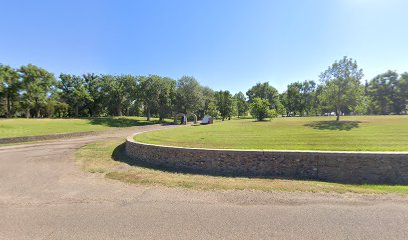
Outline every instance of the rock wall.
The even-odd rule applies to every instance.
[[[216,175],[259,177],[320,180],[332,182],[347,183],[394,184],[408,184],[408,153],[386,153],[364,152],[287,151],[238,150],[206,149],[185,148],[154,145],[135,142],[132,136],[126,140],[126,154],[130,157],[154,166],[176,170]]]

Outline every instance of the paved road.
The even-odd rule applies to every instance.
[[[73,154],[76,149],[85,144],[100,139],[129,135],[130,132],[122,131],[109,135],[95,136],[38,144],[22,145],[0,148],[0,239],[150,239],[371,239],[408,239],[408,197],[395,195],[367,196],[343,194],[285,193],[281,192],[267,193],[247,191],[223,192],[210,192],[129,185],[112,180],[104,179],[101,175],[84,173],[74,163]],[[158,127],[147,127],[153,130]]]

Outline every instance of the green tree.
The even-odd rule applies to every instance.
[[[220,113],[221,117],[223,121],[227,118],[229,118],[230,120],[233,110],[233,98],[230,92],[228,91],[217,91],[216,93],[215,91],[215,96],[217,108]]]
[[[279,104],[279,94],[277,90],[277,89],[272,86],[270,86],[268,82],[264,82],[266,83],[258,83],[247,91],[246,94],[247,94],[249,103],[253,103],[254,99],[258,97],[258,98],[267,99],[269,103],[270,107],[270,109],[276,109]]]
[[[398,74],[394,71],[387,71],[386,73],[380,74],[373,78],[368,84],[367,88],[367,92],[371,99],[372,103],[373,112],[379,114],[389,114],[392,112],[397,111],[398,101],[397,89],[398,87]]]
[[[140,82],[138,86],[137,94],[138,98],[143,104],[145,111],[147,121],[150,121],[152,112],[153,112],[159,108],[160,82],[160,77],[156,75],[151,75],[147,77],[140,77]]]
[[[12,116],[16,111],[15,106],[19,96],[19,93],[21,86],[20,78],[18,72],[14,69],[7,65],[1,65],[0,63],[0,98],[4,98],[6,106],[5,107],[5,116],[8,117]]]
[[[316,92],[316,83],[312,80],[306,80],[302,83],[301,94],[301,116],[302,114],[302,117],[305,112],[307,116],[308,115],[312,112],[313,108],[313,105]]]
[[[313,95],[312,104],[312,112],[317,115],[327,113],[325,112],[331,111],[325,104],[324,100],[323,96],[322,98],[321,96],[324,89],[324,86],[322,85],[318,85],[315,90]]]
[[[136,78],[130,75],[121,75],[117,76],[109,75],[102,75],[103,86],[103,91],[105,95],[106,104],[110,110],[113,115],[119,116],[123,116],[124,111],[127,114],[132,101],[134,101],[136,97]]]
[[[163,121],[165,117],[167,117],[171,116],[172,112],[172,108],[175,101],[176,93],[176,81],[168,77],[158,78],[158,91],[159,89],[158,98],[158,102],[159,110],[158,108],[159,116],[159,121],[161,122]]]
[[[220,117],[221,113],[218,111],[217,106],[214,102],[211,102],[208,107],[205,113],[207,115],[211,116],[216,119]]]
[[[261,121],[268,117],[269,117],[270,111],[270,104],[268,100],[257,97],[255,97],[252,102],[251,105],[251,115],[255,117],[258,121]]]
[[[324,72],[320,75],[320,79],[324,86],[322,93],[320,96],[323,102],[325,102],[328,107],[336,112],[336,120],[339,121],[341,113],[349,109],[355,109],[358,103],[362,96],[362,92],[360,86],[360,81],[363,76],[363,70],[358,68],[357,62],[350,58],[344,57],[344,58],[334,63]]]
[[[47,104],[47,98],[50,91],[55,81],[53,74],[43,69],[30,64],[26,66],[22,66],[19,70],[22,80],[22,89],[23,93],[22,104],[26,111],[26,117],[30,117],[30,110],[33,109],[36,117],[40,117],[40,112],[41,108]]]
[[[355,108],[354,113],[358,115],[362,115],[369,114],[370,112],[370,108],[372,104],[371,99],[368,95],[363,94],[358,102],[357,106]],[[361,88],[364,88],[362,85]]]
[[[303,109],[301,98],[302,98],[301,94],[302,84],[298,82],[296,82],[288,85],[286,95],[286,102],[288,111],[291,115],[292,112],[295,117],[297,113],[301,114],[301,113]]]
[[[104,114],[105,108],[105,96],[102,90],[103,90],[103,85],[101,76],[92,73],[89,73],[82,75],[88,97],[85,102],[86,107],[90,116],[93,117],[99,116]]]
[[[68,116],[69,112],[69,105],[63,102],[59,102],[57,101],[53,103],[53,117],[61,118],[66,117]]]
[[[408,72],[406,72],[402,74],[401,75],[398,83],[397,92],[399,107],[402,110],[400,111],[405,111],[406,114],[408,110]]]
[[[280,101],[283,107],[282,114],[286,114],[286,116],[289,116],[290,111],[289,106],[288,100],[287,91],[284,92],[279,95],[279,97]]]
[[[59,94],[61,100],[66,103],[70,106],[71,112],[70,116],[79,117],[79,111],[80,107],[84,107],[87,101],[91,99],[86,87],[84,79],[80,76],[71,75],[67,74],[59,74],[60,81],[58,81],[56,85],[60,91]]]
[[[240,117],[246,115],[249,109],[249,105],[244,94],[242,92],[238,92],[238,93],[234,95],[235,101],[236,99],[237,111],[237,116]]]
[[[285,97],[286,97],[286,102],[285,100],[287,110],[294,113],[295,116],[297,112],[301,116],[308,115],[312,111],[313,107],[313,102],[315,91],[316,85],[314,81],[305,81],[303,82],[298,82],[292,83],[288,85],[287,90]]]
[[[132,103],[136,97],[136,78],[130,75],[121,75],[117,76],[111,75],[101,75],[101,89],[103,98],[102,100],[102,104],[107,111],[108,111],[109,115],[118,116],[128,115],[130,107]]]
[[[203,118],[204,116],[208,111],[210,104],[214,102],[215,101],[214,92],[211,88],[207,87],[202,87],[202,106],[198,111],[198,116],[199,118]]]
[[[203,108],[203,95],[202,88],[198,82],[194,77],[184,76],[177,81],[176,100],[176,111],[184,113],[196,113],[199,109]]]

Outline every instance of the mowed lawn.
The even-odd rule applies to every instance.
[[[158,123],[158,119],[152,119],[148,122],[146,118],[138,117],[108,117],[104,118],[76,119],[0,119],[0,138],[41,135],[80,132],[104,130],[118,128],[129,127],[153,124]]]
[[[185,127],[145,133],[136,136],[135,139],[140,142],[163,145],[202,148],[245,149],[295,150],[322,150],[345,151],[408,151],[408,116],[348,116],[341,118],[340,122],[336,122],[334,117],[277,118],[270,121],[259,122],[252,120],[243,120],[217,121],[212,125],[189,126]]]

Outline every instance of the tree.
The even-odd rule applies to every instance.
[[[88,110],[89,115],[92,117],[100,116],[105,110],[104,95],[102,89],[103,86],[101,77],[97,75],[92,73],[88,73],[81,76],[83,77],[86,90],[88,97],[85,102],[86,107]]]
[[[90,96],[87,91],[84,79],[80,76],[71,75],[67,74],[59,74],[60,81],[57,82],[57,86],[60,90],[59,95],[61,100],[69,105],[71,109],[71,113],[70,116],[79,117],[79,108],[86,105],[86,100],[90,100]]]
[[[257,97],[255,97],[252,102],[251,105],[251,115],[255,117],[259,121],[261,121],[268,117],[269,117],[270,105],[268,100]]]
[[[294,116],[296,116],[296,113],[302,113],[303,109],[301,98],[302,98],[301,94],[302,84],[298,82],[294,82],[296,83],[292,83],[287,86],[286,99],[287,108],[289,113],[293,113]]]
[[[37,118],[40,117],[40,109],[46,105],[47,101],[48,94],[52,87],[55,82],[55,79],[53,75],[45,70],[36,66],[30,64],[26,66],[22,66],[19,70],[22,80],[22,87],[23,95],[22,104],[26,111],[26,117],[30,117],[30,110],[33,109]]]
[[[216,104],[213,102],[211,102],[208,107],[205,113],[207,115],[211,116],[215,119],[220,118],[218,117],[222,114],[218,111]]]
[[[368,95],[364,94],[363,94],[358,102],[358,103],[354,110],[354,113],[358,115],[362,115],[369,114],[370,112],[370,107],[372,104],[371,99]],[[361,88],[364,88],[364,86],[361,86]],[[362,91],[364,91],[363,89]]]
[[[341,113],[347,110],[353,109],[357,106],[362,94],[360,86],[360,81],[363,76],[362,69],[358,68],[357,62],[350,58],[344,57],[344,58],[334,63],[324,72],[320,75],[320,79],[324,86],[321,96],[322,101],[326,103],[329,108],[333,109],[336,113],[336,121],[339,121]]]
[[[184,113],[194,113],[203,107],[203,95],[202,88],[195,78],[187,76],[184,76],[177,81],[176,100],[176,111]]]
[[[316,83],[312,80],[306,80],[302,83],[301,92],[301,109],[302,107],[301,116],[303,116],[305,112],[307,116],[308,115],[309,115],[313,108],[314,97],[316,89]]]
[[[307,116],[313,107],[313,99],[316,85],[314,81],[305,81],[303,82],[298,82],[292,83],[288,85],[287,90],[285,97],[286,97],[285,101],[287,110],[294,113],[295,116],[297,112],[301,117],[306,113]]]
[[[269,103],[270,107],[270,109],[274,108],[276,109],[279,104],[279,94],[276,88],[270,86],[268,82],[264,82],[266,83],[258,83],[247,91],[246,93],[248,97],[249,101],[249,103],[253,103],[254,99],[258,97],[263,99],[267,99]]]
[[[202,87],[202,106],[198,111],[197,113],[199,118],[203,118],[206,113],[209,109],[211,103],[214,103],[215,99],[214,95],[214,91],[211,88],[207,87]]]
[[[146,118],[147,116],[147,121],[150,121],[151,115],[153,111],[158,109],[159,107],[159,101],[160,89],[159,85],[160,81],[160,77],[156,75],[151,75],[147,77],[142,77],[140,78],[140,82],[138,86],[137,94],[139,99],[143,104],[145,110]]]
[[[284,92],[279,95],[279,97],[280,101],[283,107],[282,113],[286,114],[286,116],[289,116],[290,111],[289,106],[288,100],[287,91]]]
[[[238,93],[234,95],[235,101],[236,99],[237,111],[237,116],[239,117],[243,116],[248,112],[249,108],[249,106],[246,100],[246,99],[245,95],[241,92],[238,92]]]
[[[58,101],[53,103],[53,117],[62,118],[62,117],[66,117],[68,116],[69,106],[68,104],[62,102],[58,102]]]
[[[165,119],[163,118],[170,116],[172,112],[172,107],[174,103],[176,94],[176,81],[168,77],[158,78],[158,91],[159,89],[158,98],[158,102],[159,110],[158,108],[159,116],[159,121],[161,122]]]
[[[372,107],[374,112],[378,114],[388,114],[395,111],[399,112],[398,99],[397,92],[398,78],[398,74],[394,71],[387,71],[386,73],[380,74],[373,78],[368,84],[367,88],[367,92],[370,97],[372,101]]]
[[[103,75],[102,78],[103,83],[102,88],[105,95],[105,100],[107,100],[106,104],[110,109],[113,114],[111,115],[123,116],[123,112],[127,112],[131,103],[137,97],[135,96],[136,90],[136,78],[130,75],[121,75],[117,76],[109,75]]]
[[[399,107],[400,107],[402,111],[408,111],[408,72],[404,72],[406,73],[401,74],[398,84],[397,92]]]
[[[233,98],[230,92],[228,91],[217,91],[219,92],[215,92],[215,96],[217,108],[220,113],[221,117],[224,122],[225,118],[229,118],[230,119],[232,114],[233,108]]]
[[[323,114],[329,111],[331,111],[326,105],[324,101],[321,101],[325,99],[322,97],[321,97],[324,87],[323,85],[318,85],[315,90],[313,95],[312,102],[312,110],[316,115],[321,114]]]
[[[19,92],[21,85],[20,78],[18,72],[14,69],[7,65],[1,65],[0,63],[0,98],[4,98],[6,106],[5,107],[5,115],[6,117],[10,117],[12,115],[16,112],[15,108],[15,104],[17,101],[19,96]]]

